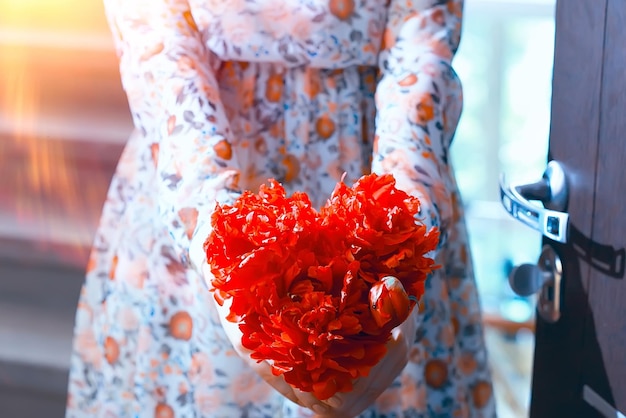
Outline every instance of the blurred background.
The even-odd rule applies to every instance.
[[[0,413],[1,417],[63,417],[74,313],[91,242],[110,178],[131,128],[131,119],[119,79],[117,61],[100,0],[0,0]],[[540,178],[546,165],[549,124],[554,31],[554,0],[466,0],[463,38],[454,65],[464,84],[465,108],[452,151],[452,155],[467,212],[475,270],[482,298],[500,417],[527,417],[532,367],[534,300],[514,296],[506,279],[513,266],[538,260],[542,237],[512,220],[500,206],[498,182],[500,173],[516,181],[534,181]]]
[[[492,368],[499,416],[503,418],[527,417],[528,413],[534,344],[534,298],[521,298],[513,293],[508,283],[508,277],[513,267],[526,263],[536,263],[541,251],[541,234],[521,224],[506,213],[500,204],[499,179],[503,172],[511,182],[531,183],[540,179],[546,167],[550,119],[550,108],[554,39],[555,0],[466,0],[464,27],[460,48],[453,64],[464,85],[464,109],[451,153],[466,211],[472,254],[487,327],[486,335]]]

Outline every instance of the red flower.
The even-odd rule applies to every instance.
[[[375,283],[370,289],[369,294],[370,310],[373,317],[378,326],[382,327],[389,326],[392,328],[404,322],[408,316],[412,307],[412,302],[404,287],[398,279],[392,276],[387,276],[380,281]]]
[[[299,192],[289,198],[280,184],[272,180],[256,194],[247,191],[231,206],[217,206],[212,218],[213,230],[204,245],[214,277],[215,299],[232,298],[229,320],[238,323],[243,334],[242,345],[253,352],[252,359],[269,360],[276,375],[282,374],[288,383],[321,399],[326,399],[336,393],[350,391],[354,379],[366,375],[385,353],[391,329],[406,319],[414,303],[423,293],[426,276],[435,268],[434,261],[424,255],[436,248],[438,237],[437,230],[429,231],[415,217],[419,209],[418,200],[395,188],[395,181],[391,175],[378,176],[374,174],[363,177],[351,188],[340,182],[325,206],[317,213],[306,195]]]

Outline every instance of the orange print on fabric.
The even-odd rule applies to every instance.
[[[332,14],[341,20],[346,20],[350,18],[354,13],[355,5],[354,0],[329,0],[329,9]]]
[[[168,405],[163,403],[159,403],[155,408],[154,415],[155,418],[173,418],[176,416],[175,415],[174,411],[171,406]]]
[[[283,92],[283,87],[284,83],[282,75],[278,74],[273,74],[268,78],[266,88],[265,95],[266,99],[270,102],[278,102],[282,98]]]
[[[465,375],[470,375],[475,372],[477,366],[477,362],[474,357],[473,353],[462,353],[457,363],[458,369]]]
[[[187,238],[190,239],[193,237],[194,232],[197,225],[197,221],[199,212],[196,208],[183,208],[178,211],[178,215],[184,225]]]
[[[472,400],[475,406],[480,409],[484,408],[489,402],[492,395],[492,385],[485,381],[478,381],[472,389]]]
[[[264,155],[268,152],[268,148],[266,140],[262,137],[258,137],[254,143],[254,148],[259,154]]]
[[[217,157],[224,160],[230,160],[232,157],[232,147],[229,141],[222,139],[218,143],[214,145],[213,149]]]
[[[313,98],[318,95],[321,90],[321,82],[318,70],[309,70],[304,85],[304,90],[309,98]]]
[[[418,107],[418,116],[421,121],[426,122],[431,121],[434,117],[434,107],[432,97],[429,95],[425,95],[423,100]]]
[[[284,127],[285,127],[284,123],[284,119],[280,119],[279,121],[271,125],[269,129],[269,134],[273,137],[275,138],[280,137],[285,134],[284,133]]]
[[[405,87],[410,86],[414,84],[418,81],[418,78],[416,74],[412,73],[411,73],[399,81],[398,83],[401,87]]]
[[[112,365],[119,359],[120,349],[119,345],[115,339],[109,336],[105,338],[104,347],[105,357],[108,363]]]
[[[336,160],[330,160],[326,165],[326,171],[330,177],[334,179],[336,181],[340,181],[345,171],[346,170],[342,169],[340,161]]]
[[[385,50],[386,49],[390,49],[395,46],[396,41],[396,37],[392,29],[390,28],[386,28],[383,33],[382,43],[381,45],[381,49]]]
[[[426,94],[421,95],[417,103],[416,110],[416,120],[413,122],[420,123],[425,123],[431,121],[434,117],[434,103],[432,98],[430,94],[426,93]]]
[[[333,120],[327,115],[325,115],[319,118],[318,118],[315,125],[317,134],[323,139],[325,140],[331,137],[335,131],[335,124]]]
[[[95,269],[97,265],[97,261],[94,255],[93,254],[89,257],[88,262],[86,268],[86,273],[90,273],[91,272]]]
[[[174,338],[184,340],[188,340],[191,338],[193,330],[193,321],[189,313],[185,311],[180,311],[175,314],[171,317],[169,325],[169,329],[171,334]]]
[[[157,55],[163,51],[165,47],[163,43],[159,41],[159,43],[151,45],[151,46],[147,48],[141,56],[139,61],[146,61],[153,57],[153,56]]]
[[[467,248],[463,247],[461,247],[461,248],[459,251],[459,255],[460,259],[463,263],[467,263],[469,260]]]
[[[169,135],[173,135],[172,134],[174,131],[176,124],[176,116],[174,115],[170,115],[167,122],[167,131]]]
[[[193,31],[198,31],[198,28],[190,10],[186,10],[183,12],[183,16],[185,20],[185,21],[188,25]]]
[[[448,45],[440,40],[434,39],[426,43],[434,54],[441,58],[448,59],[452,58],[452,54],[450,50]]]
[[[292,154],[288,154],[283,160],[283,164],[286,169],[284,180],[286,182],[290,182],[299,176],[300,168],[300,162],[298,158]]]
[[[447,4],[447,8],[448,12],[458,18],[461,18],[463,13],[462,6],[460,1],[448,1]]]
[[[156,167],[158,164],[158,159],[159,151],[160,147],[158,143],[153,143],[150,145],[150,149],[153,162]]]
[[[418,313],[423,314],[425,312],[426,308],[426,304],[424,303],[419,303],[419,308]]]
[[[431,18],[436,24],[440,26],[444,26],[445,24],[445,15],[444,11],[440,8],[438,9],[437,9],[431,14]]]
[[[409,353],[409,362],[411,362],[417,364],[421,364],[421,363],[423,359],[423,351],[420,346],[414,345],[411,349]]]
[[[451,322],[453,329],[454,335],[457,336],[460,328],[459,320],[455,317],[453,317],[451,318]]]
[[[447,380],[448,376],[448,367],[446,363],[442,360],[437,359],[433,359],[428,361],[424,369],[424,374],[426,383],[431,387],[436,389],[440,388],[444,385]]]
[[[112,260],[111,263],[109,271],[109,279],[114,280],[119,260],[119,258],[117,254],[115,255],[114,255]]]
[[[181,71],[181,74],[189,74],[190,71],[194,71],[197,70],[197,64],[196,60],[192,57],[187,55],[183,55],[185,56],[182,56],[178,59],[177,64],[179,71]]]

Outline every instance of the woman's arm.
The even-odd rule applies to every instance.
[[[451,176],[449,172],[448,150],[460,116],[462,105],[462,93],[461,84],[451,66],[451,61],[459,43],[461,31],[463,0],[391,0],[388,15],[388,20],[379,62],[382,77],[376,90],[377,121],[372,170],[379,173],[392,173],[396,178],[399,187],[419,198],[422,202],[421,217],[429,225],[441,228],[440,246],[446,242],[448,226],[452,218]]]
[[[209,218],[216,201],[228,200],[232,190],[237,188],[238,168],[229,126],[220,99],[214,70],[219,64],[216,57],[210,54],[203,45],[186,0],[103,0],[119,57],[123,88],[127,94],[135,126],[148,140],[152,149],[152,160],[144,163],[155,164],[158,211],[182,260],[187,263],[191,244],[193,261],[197,264],[203,261],[202,243],[208,232]]]

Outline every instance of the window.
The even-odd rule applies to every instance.
[[[541,247],[541,235],[511,218],[503,209],[499,201],[499,177],[502,172],[513,181],[530,182],[538,180],[546,167],[548,142],[554,38],[554,0],[466,0],[464,26],[460,48],[454,62],[454,66],[464,85],[464,109],[451,152],[461,193],[465,204],[476,275],[485,310],[494,311],[508,319],[516,321],[526,321],[534,314],[532,304],[513,295],[507,280],[511,268],[522,263],[534,262],[538,259]]]
[[[541,235],[513,219],[503,209],[499,200],[499,176],[505,172],[508,181],[533,182],[541,177],[547,162],[554,38],[554,18],[555,0],[466,0],[462,41],[453,65],[464,85],[464,109],[451,152],[452,158],[465,206],[475,272],[487,324],[496,325],[485,330],[492,365],[498,413],[501,417],[528,416],[534,337],[531,332],[519,333],[518,329],[532,326],[534,318],[534,298],[521,298],[513,293],[508,283],[508,275],[514,266],[537,261],[541,248]]]

